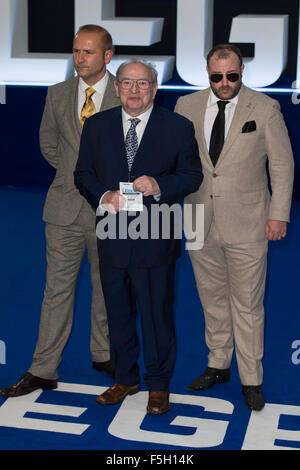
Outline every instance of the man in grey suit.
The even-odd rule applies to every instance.
[[[283,120],[278,102],[261,93],[253,91],[242,84],[243,62],[239,49],[229,44],[215,46],[207,56],[207,69],[211,88],[179,98],[175,110],[190,119],[194,124],[203,167],[204,179],[200,189],[186,198],[185,202],[191,204],[204,204],[204,227],[205,241],[202,249],[189,252],[205,317],[205,336],[209,352],[207,369],[188,388],[192,390],[205,390],[217,383],[228,382],[230,375],[230,367],[234,346],[246,404],[250,409],[261,410],[266,402],[262,392],[263,371],[262,366],[264,331],[264,296],[268,240],[278,240],[285,238],[291,203],[294,165],[291,147],[286,127]],[[272,194],[268,190],[267,160],[268,164]]]
[[[91,337],[90,346],[94,369],[114,375],[110,360],[110,350],[106,312],[100,279],[99,266],[95,229],[95,215],[91,208],[75,187],[73,174],[77,161],[82,127],[86,118],[98,111],[102,111],[120,105],[114,89],[114,77],[105,69],[112,57],[112,38],[104,28],[96,25],[86,25],[80,28],[74,39],[73,46],[73,60],[78,76],[49,88],[40,129],[40,140],[41,150],[45,158],[56,170],[56,175],[47,195],[43,217],[46,224],[47,258],[47,277],[42,308],[38,340],[31,367],[17,383],[0,391],[2,395],[11,397],[23,395],[39,388],[48,389],[56,389],[58,375],[57,370],[64,347],[69,337],[73,319],[76,282],[80,266],[86,249],[91,268],[92,294],[91,319]]]

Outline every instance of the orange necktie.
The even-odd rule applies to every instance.
[[[89,117],[96,113],[96,109],[92,99],[92,95],[97,91],[92,88],[91,87],[86,89],[86,100],[80,114],[80,119],[82,127],[83,127],[85,120]]]

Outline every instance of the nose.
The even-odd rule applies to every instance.
[[[137,92],[139,89],[137,82],[138,81],[133,81],[132,88],[131,86],[131,91]]]
[[[229,85],[229,82],[226,76],[226,74],[224,74],[221,82],[222,86],[226,86],[225,87]]]

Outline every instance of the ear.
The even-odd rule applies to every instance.
[[[208,76],[209,79],[209,68],[207,64],[206,69]]]
[[[105,64],[109,64],[112,58],[113,54],[113,53],[112,49],[109,49],[105,51],[104,60],[105,58]]]
[[[114,85],[117,97],[121,97],[119,95],[119,90],[116,79],[114,82]]]
[[[155,97],[158,89],[158,84],[155,84],[153,88],[153,89],[152,95],[153,101]]]

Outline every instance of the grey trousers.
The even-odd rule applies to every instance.
[[[214,368],[225,369],[230,367],[233,351],[235,350],[240,378],[243,385],[261,385],[263,378],[262,362],[264,341],[264,298],[268,241],[264,240],[260,242],[232,245],[225,243],[213,223],[207,238],[202,249],[197,251],[190,251],[190,255],[200,298],[203,307],[205,319],[205,333],[206,343],[209,350],[208,365]]]
[[[46,223],[47,269],[46,284],[41,314],[38,339],[32,364],[29,370],[35,376],[48,379],[58,379],[57,368],[61,361],[62,352],[70,335],[73,320],[76,283],[81,263],[86,250],[87,250],[91,271],[92,292],[91,311],[91,329],[90,348],[93,361],[102,362],[110,359],[109,337],[106,312],[99,272],[99,261],[94,223],[89,210],[82,210],[74,223],[65,227]],[[88,312],[82,312],[84,315]]]

